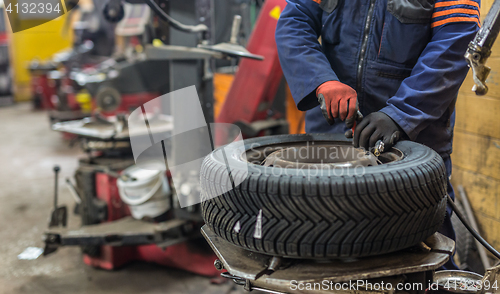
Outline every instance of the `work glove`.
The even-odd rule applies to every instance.
[[[370,150],[370,148],[375,146],[379,140],[383,143],[381,152],[390,150],[400,139],[404,132],[399,125],[392,120],[389,116],[382,112],[374,112],[365,117],[355,128],[353,144],[355,148],[361,147]]]
[[[349,86],[338,81],[327,81],[319,86],[316,91],[316,95],[321,105],[323,98],[325,109],[321,109],[326,112],[325,117],[328,115],[329,124],[333,124],[334,118],[340,118],[343,122],[347,119],[354,122],[354,117],[357,112],[357,94],[355,90]]]

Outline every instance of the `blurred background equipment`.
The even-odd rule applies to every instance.
[[[9,47],[9,36],[7,28],[7,23],[4,12],[5,8],[2,1],[0,4],[0,106],[9,105],[13,103],[12,89],[13,85],[12,80],[12,74],[11,59]]]
[[[135,260],[142,260],[179,268],[207,276],[216,274],[213,264],[215,257],[202,240],[200,230],[202,224],[199,206],[180,208],[178,201],[174,196],[170,173],[151,173],[134,167],[126,115],[144,103],[165,93],[195,85],[198,90],[204,115],[208,123],[214,122],[213,97],[213,74],[217,67],[215,60],[230,57],[247,57],[248,52],[228,54],[197,48],[197,44],[210,44],[216,41],[214,30],[215,12],[211,1],[193,0],[180,2],[160,2],[160,6],[145,2],[150,5],[117,1],[110,1],[105,5],[104,12],[118,3],[124,7],[124,16],[117,22],[115,33],[120,40],[113,58],[94,65],[80,65],[69,68],[66,79],[74,89],[81,89],[76,99],[79,104],[79,111],[89,117],[82,119],[53,119],[53,129],[70,135],[78,140],[83,150],[87,152],[88,158],[80,160],[79,168],[75,174],[76,185],[71,179],[66,181],[74,196],[77,206],[75,210],[81,217],[83,227],[77,231],[53,226],[43,235],[46,245],[45,254],[50,254],[61,246],[81,246],[84,253],[84,262],[90,265],[106,269],[113,269]],[[181,105],[162,105],[158,103],[153,113],[147,113],[150,128],[168,128],[162,132],[171,132],[172,122],[179,122],[185,118],[176,109]],[[166,148],[167,156],[176,158],[184,152],[186,142],[175,141]],[[186,185],[192,185],[200,175],[195,171],[180,176]],[[91,107],[85,107],[79,98],[84,93],[92,99]],[[239,40],[240,24],[226,29],[233,30],[233,39]],[[201,24],[190,26],[182,23],[195,23],[199,20],[203,20]],[[190,146],[197,146],[203,142],[189,142]],[[168,31],[157,29],[167,24]],[[156,13],[151,15],[149,7]],[[162,12],[157,13],[161,5]]]
[[[80,161],[80,166],[75,174],[76,184],[68,183],[74,193],[77,204],[76,212],[80,214],[83,227],[77,231],[52,228],[44,235],[47,245],[45,253],[49,254],[61,246],[76,245],[82,247],[85,262],[90,265],[106,269],[113,269],[135,260],[142,260],[180,268],[209,277],[214,274],[212,253],[189,242],[200,237],[199,217],[178,218],[170,186],[169,174],[150,175],[134,167],[126,116],[132,110],[170,90],[169,72],[170,60],[151,60],[145,53],[145,48],[160,36],[155,35],[149,7],[144,4],[131,4],[118,2],[120,7],[124,5],[124,15],[118,23],[115,32],[122,42],[116,56],[92,67],[73,67],[69,76],[74,84],[85,90],[94,101],[86,119],[55,123],[53,128],[80,138],[81,146],[89,155],[87,159]],[[171,119],[150,113],[150,127],[171,128]],[[181,8],[190,13],[194,10],[191,6]],[[202,80],[196,71],[193,79]],[[199,249],[190,250],[194,246]]]

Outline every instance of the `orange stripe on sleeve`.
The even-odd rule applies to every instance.
[[[434,18],[438,17],[452,14],[457,13],[467,14],[472,15],[477,15],[479,18],[479,11],[472,9],[468,9],[459,8],[455,9],[452,9],[436,12],[433,13],[432,18]]]
[[[311,0],[319,4],[321,4],[321,0]]]
[[[458,22],[475,22],[479,25],[477,26],[481,26],[479,21],[477,18],[465,17],[453,17],[434,22],[431,24],[431,28],[432,28],[449,23]]]
[[[467,5],[477,7],[478,9],[480,8],[478,3],[470,0],[460,0],[458,1],[448,1],[435,3],[435,8],[441,7],[445,7],[457,5]]]

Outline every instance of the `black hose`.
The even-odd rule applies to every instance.
[[[459,210],[455,204],[452,198],[448,195],[448,202],[457,216],[463,224],[467,229],[474,237],[479,242],[489,251],[497,258],[500,259],[500,252],[499,252],[494,248],[485,240],[479,235],[479,233],[474,230]]]
[[[181,31],[189,33],[201,33],[206,32],[208,31],[208,27],[206,25],[202,24],[196,25],[197,26],[187,25],[183,24],[169,16],[155,1],[156,0],[144,0],[156,14],[162,19],[167,22],[174,28]]]

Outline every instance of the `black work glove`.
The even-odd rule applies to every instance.
[[[378,140],[382,140],[384,144],[384,150],[387,151],[398,141],[404,133],[400,126],[393,121],[389,116],[381,112],[374,112],[367,116],[356,126],[353,143],[355,148],[362,147],[368,150],[372,147],[374,147]]]

